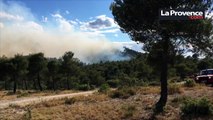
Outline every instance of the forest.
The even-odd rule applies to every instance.
[[[161,58],[157,56],[152,53],[144,53],[138,52],[128,48],[125,48],[121,55],[130,57],[132,59],[121,61],[101,61],[97,63],[92,63],[90,64],[81,62],[79,59],[74,57],[74,53],[70,51],[67,52],[59,58],[51,58],[45,57],[44,53],[37,53],[26,55],[18,54],[11,58],[3,56],[0,59],[0,90],[12,90],[15,94],[17,90],[41,90],[39,91],[48,90],[67,90],[71,89],[80,90],[91,90],[99,87],[104,84],[108,84],[110,87],[114,88],[122,86],[132,86],[155,85],[159,85],[160,83],[159,79],[160,73],[157,66],[158,62]],[[195,53],[193,56],[174,55],[172,61],[169,61],[169,65],[168,76],[169,80],[181,81],[188,77],[193,78],[200,70],[209,68],[213,68],[213,63],[212,58],[208,57],[199,58]]]

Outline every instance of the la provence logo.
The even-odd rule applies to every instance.
[[[205,11],[203,10],[182,9],[160,9],[159,12],[159,20],[196,20],[205,19]]]

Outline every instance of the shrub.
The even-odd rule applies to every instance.
[[[87,84],[82,84],[78,86],[78,90],[82,90],[85,91],[90,90],[90,86]]]
[[[174,103],[182,103],[187,100],[191,98],[184,96],[178,96],[180,97],[175,97],[174,100],[173,98],[171,102]]]
[[[168,88],[168,92],[169,94],[173,94],[180,93],[178,94],[182,93],[181,85],[180,85],[173,83],[171,84],[169,84]]]
[[[193,116],[197,117],[198,116],[202,116],[211,115],[213,113],[213,109],[212,105],[213,106],[211,102],[207,99],[206,98],[202,98],[197,100],[195,99],[191,99],[187,100],[184,102],[182,108],[181,106],[181,110],[183,114],[183,116]]]
[[[122,78],[121,79],[120,84],[123,86],[134,86],[138,85],[138,79],[136,78],[131,78],[126,76]]]
[[[65,104],[70,105],[75,103],[76,101],[76,99],[74,98],[66,98],[65,100]]]
[[[196,84],[194,80],[189,79],[185,81],[184,86],[187,87],[194,87]]]
[[[114,88],[118,87],[119,83],[119,80],[117,79],[113,80],[108,80],[107,82],[109,86]]]
[[[110,88],[108,84],[102,84],[99,89],[98,92],[105,93],[107,93],[108,92]]]
[[[148,86],[160,86],[160,82],[158,81],[152,81],[148,83]]]
[[[114,91],[112,91],[112,93],[110,95],[111,98],[119,98],[126,99],[130,97],[131,96],[135,95],[136,94],[136,90],[132,88],[126,87],[122,87],[124,88],[120,88]]]

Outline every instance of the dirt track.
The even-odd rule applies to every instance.
[[[89,95],[93,94],[95,91],[95,90],[93,91],[80,92],[76,93],[65,94],[57,95],[47,96],[28,98],[20,98],[15,100],[1,101],[0,102],[0,109],[6,108],[11,105],[25,106],[26,105],[37,103],[44,101],[52,100],[55,99],[59,99],[67,97],[72,97],[82,95],[86,96]]]

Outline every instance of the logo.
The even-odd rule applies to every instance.
[[[205,12],[204,10],[200,10],[184,9],[160,9],[159,12],[159,20],[198,20],[205,19]]]

